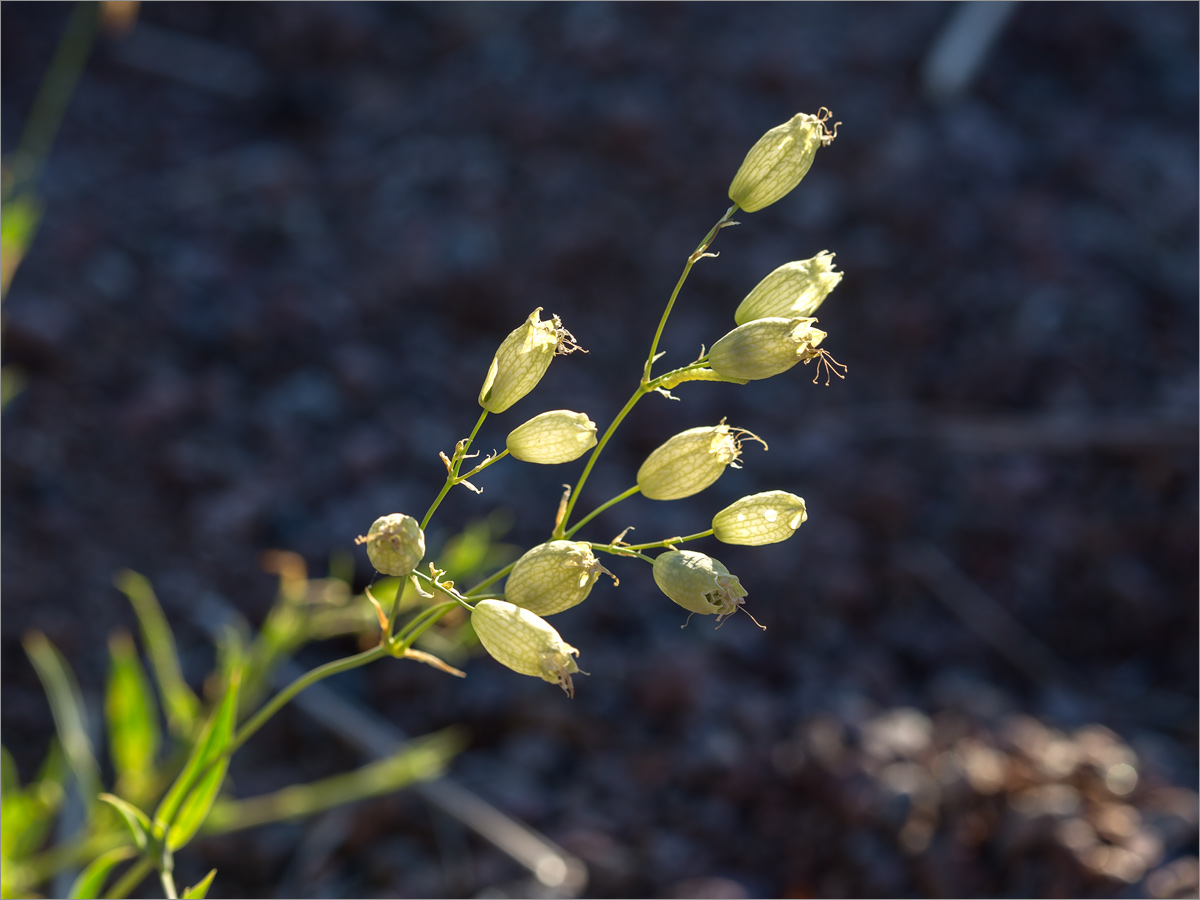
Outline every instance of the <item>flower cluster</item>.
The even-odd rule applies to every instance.
[[[716,482],[728,467],[738,467],[744,441],[760,437],[724,422],[690,428],[670,437],[644,459],[632,487],[572,523],[575,505],[599,455],[625,416],[642,397],[656,392],[671,398],[670,390],[687,381],[717,380],[743,384],[780,375],[800,363],[815,361],[840,378],[844,369],[821,347],[827,333],[817,328],[814,314],[842,279],[829,251],[777,267],[749,292],[733,312],[735,327],[692,363],[652,378],[658,342],[677,296],[693,265],[702,257],[736,211],[754,212],[780,199],[799,184],[812,165],[816,153],[837,135],[827,127],[828,110],[816,115],[799,114],[765,134],[750,150],[728,189],[733,205],[689,258],[679,285],[666,306],[635,394],[601,436],[587,414],[562,408],[540,413],[508,432],[503,452],[494,452],[465,473],[462,469],[486,416],[506,411],[532,391],[546,373],[554,356],[580,349],[557,315],[543,321],[539,307],[498,346],[478,396],[483,412],[474,431],[443,458],[447,471],[446,483],[421,522],[402,513],[381,517],[361,540],[378,572],[412,580],[423,596],[442,594],[445,604],[427,609],[396,635],[394,619],[376,607],[390,648],[398,655],[447,608],[466,607],[479,642],[493,658],[514,671],[555,683],[572,695],[577,653],[545,619],[584,603],[603,574],[618,579],[599,562],[597,552],[649,562],[654,580],[663,594],[691,614],[715,615],[718,623],[742,609],[748,592],[717,558],[676,545],[710,536],[725,544],[758,546],[788,540],[807,519],[805,500],[781,489],[746,496],[714,514],[708,530],[634,546],[619,537],[602,544],[573,538],[594,517],[635,493],[660,502],[695,496]],[[528,550],[517,561],[463,594],[431,562],[429,577],[415,571],[425,555],[424,529],[450,487],[461,484],[479,491],[467,480],[506,456],[537,465],[559,465],[576,461],[591,452],[575,485],[567,485],[549,539]],[[507,575],[502,592],[488,593],[486,589]]]

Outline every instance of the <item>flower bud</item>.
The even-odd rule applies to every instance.
[[[578,605],[587,597],[601,573],[610,574],[598,561],[587,543],[558,540],[536,546],[524,554],[516,563],[506,583],[505,596],[509,602],[542,616],[552,615]]]
[[[509,453],[518,460],[539,464],[558,464],[570,462],[578,458],[597,444],[596,426],[587,415],[567,410],[556,410],[543,413],[529,420],[509,433],[506,443]]]
[[[826,129],[825,123],[831,114],[823,108],[820,116],[799,113],[787,122],[769,130],[749,151],[734,178],[729,189],[729,198],[746,212],[754,212],[775,202],[795,188],[810,168],[818,148],[831,142],[836,135],[836,128],[831,132]]]
[[[807,260],[790,262],[772,271],[745,297],[735,312],[735,322],[739,325],[758,319],[769,317],[798,318],[810,317],[842,279],[844,273],[833,271],[833,254],[822,250],[817,256]]]
[[[424,535],[416,519],[410,516],[397,513],[378,518],[372,525],[367,536],[356,537],[356,544],[367,544],[367,553],[372,566],[382,574],[402,577],[411,574],[425,556],[425,540]]]
[[[506,337],[496,352],[479,396],[479,404],[491,413],[503,412],[533,389],[545,373],[554,355],[569,353],[578,348],[572,335],[565,329],[557,315],[546,321],[540,320],[541,306],[533,311],[525,322]]]
[[[747,594],[737,578],[718,560],[698,552],[671,550],[659,555],[653,563],[653,576],[660,589],[673,601],[689,611],[705,615],[718,614],[718,621],[736,612]]]
[[[693,428],[675,435],[652,452],[637,471],[637,484],[644,496],[656,500],[671,500],[684,498],[700,492],[715,482],[729,465],[737,466],[743,434],[757,439],[757,437],[743,430],[731,428],[723,423],[718,425]]]
[[[563,641],[557,631],[543,619],[531,612],[508,602],[488,599],[480,601],[475,607],[471,616],[472,625],[482,645],[495,660],[519,673],[540,678],[548,682],[560,685],[569,696],[573,696],[573,684],[570,675],[579,671],[573,656],[578,656],[578,650]]]
[[[826,333],[811,326],[817,320],[810,318],[793,318],[770,317],[753,320],[736,328],[717,341],[709,352],[708,363],[712,370],[723,376],[748,380],[760,380],[782,373],[799,363],[820,356],[820,352],[815,349],[825,337]]]
[[[715,515],[712,521],[714,536],[723,543],[755,546],[779,542],[789,539],[807,518],[805,501],[796,495],[782,491],[770,491],[741,498]]]

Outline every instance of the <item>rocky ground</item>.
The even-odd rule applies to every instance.
[[[414,664],[380,664],[333,683],[414,735],[459,722],[471,736],[454,776],[586,861],[590,896],[1197,896],[1197,7],[1193,4],[1018,4],[964,91],[925,77],[934,46],[956,7],[938,4],[193,4],[145,5],[132,35],[97,45],[41,179],[45,220],[4,304],[3,361],[23,371],[26,387],[2,414],[3,740],[29,778],[53,731],[48,708],[18,641],[36,627],[65,650],[89,693],[103,682],[106,632],[134,621],[111,576],[128,566],[151,578],[179,634],[188,675],[198,682],[212,661],[208,638],[188,614],[197,597],[216,594],[259,622],[275,591],[258,558],[269,547],[299,552],[316,575],[381,513],[423,511],[442,481],[439,458],[477,419],[476,395],[495,345],[536,306],[559,315],[589,353],[558,361],[536,393],[483,427],[485,447],[542,409],[582,409],[604,426],[632,390],[661,309],[689,252],[726,208],[726,185],[754,139],[795,112],[830,107],[843,125],[796,193],[725,231],[686,286],[661,346],[676,365],[729,330],[738,300],[771,268],[829,248],[847,277],[819,314],[848,379],[816,387],[807,368],[747,386],[694,384],[636,408],[587,487],[596,504],[628,487],[643,456],[677,430],[726,418],[766,440],[704,495],[669,504],[636,498],[599,518],[587,536],[604,541],[631,523],[639,540],[702,530],[712,512],[744,494],[781,487],[807,498],[810,520],[789,543],[758,549],[699,542],[741,577],[758,622],[684,622],[637,562],[617,560],[620,589],[601,583],[588,602],[554,620],[589,672],[573,699],[479,657],[463,682]],[[514,864],[401,795],[307,822],[202,842],[184,853],[182,877],[219,867],[214,896],[499,896],[528,889]],[[568,469],[504,462],[443,504],[432,545],[496,507],[510,511],[508,543],[544,540]],[[240,794],[356,766],[352,751],[291,711],[249,743],[232,770]],[[13,150],[70,8],[56,4],[3,5],[3,152]]]

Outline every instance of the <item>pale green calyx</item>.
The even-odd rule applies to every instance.
[[[646,497],[657,500],[671,500],[684,498],[700,492],[715,482],[729,465],[738,468],[742,440],[746,437],[762,441],[748,431],[732,428],[723,422],[717,425],[693,428],[675,435],[653,451],[639,468],[637,475],[637,486]]]
[[[742,301],[735,312],[735,321],[739,326],[754,320],[770,317],[797,318],[810,317],[842,279],[844,273],[833,270],[833,253],[822,251],[811,259],[786,263],[768,274]]]
[[[709,352],[708,361],[713,371],[728,377],[749,380],[761,380],[784,372],[801,362],[822,356],[822,352],[816,349],[827,334],[813,326],[817,319],[799,318],[767,317],[751,321],[734,329],[716,342]]]
[[[760,493],[741,498],[715,515],[712,521],[714,536],[723,543],[755,546],[780,542],[789,539],[807,518],[805,500],[793,494],[779,490]]]
[[[533,311],[525,322],[506,337],[495,354],[479,396],[479,404],[491,413],[503,412],[531,391],[544,375],[554,355],[570,353],[579,348],[571,334],[563,326],[557,315],[546,321],[540,320],[541,306]]]
[[[415,518],[397,513],[378,518],[372,525],[367,535],[357,537],[355,544],[366,544],[368,557],[373,567],[382,574],[403,577],[412,573],[425,555],[425,540],[423,532]]]
[[[480,601],[475,607],[471,615],[472,626],[482,645],[495,660],[518,673],[535,677],[561,686],[568,696],[574,697],[571,675],[579,670],[574,658],[579,651],[562,640],[558,632],[541,617],[510,602],[489,599]]]
[[[557,540],[538,545],[527,552],[517,561],[506,583],[505,596],[509,602],[542,616],[556,614],[577,605],[585,600],[601,573],[617,579],[600,564],[588,543]]]
[[[577,459],[597,444],[597,432],[595,423],[586,415],[568,410],[553,410],[538,415],[516,428],[507,436],[506,445],[510,454],[517,459],[526,462],[540,464],[561,464]]]
[[[719,561],[702,553],[690,551],[671,550],[659,555],[653,563],[653,576],[660,589],[675,603],[692,612],[704,615],[718,614],[718,622],[737,611],[747,593],[735,576]]]
[[[836,136],[836,124],[831,132],[825,125],[832,113],[823,108],[818,115],[798,113],[787,122],[771,129],[758,140],[747,154],[729,188],[729,198],[745,212],[754,212],[775,202],[795,188],[810,168],[818,148],[831,142]]]

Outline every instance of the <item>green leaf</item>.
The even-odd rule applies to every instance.
[[[117,573],[113,582],[129,599],[138,617],[153,672],[161,694],[169,728],[174,735],[187,738],[190,734],[201,709],[201,702],[183,679],[174,637],[148,580],[132,570],[124,569]]]
[[[199,882],[194,886],[188,888],[181,894],[181,900],[204,900],[208,890],[216,874],[217,870],[214,868]]]
[[[110,745],[110,754],[119,785],[131,798],[141,798],[151,786],[161,739],[156,706],[147,677],[131,637],[124,631],[111,635],[109,642],[111,661],[105,707]]]
[[[71,900],[88,900],[99,897],[110,872],[118,864],[136,855],[135,848],[128,846],[122,846],[109,851],[99,856],[84,869],[72,884],[68,895]]]
[[[153,833],[153,826],[148,815],[135,805],[113,794],[101,793],[97,799],[114,807],[125,821],[133,838],[137,850],[142,851],[146,848]]]
[[[53,741],[37,778],[25,788],[6,786],[0,794],[0,858],[9,862],[24,859],[41,849],[65,797],[70,770],[58,742]],[[16,772],[11,770],[7,778],[16,778]]]
[[[0,803],[5,795],[21,789],[20,779],[15,762],[7,749],[0,744]]]
[[[230,678],[222,701],[204,727],[186,765],[163,799],[154,817],[157,825],[169,830],[165,839],[169,850],[178,850],[189,842],[205,819],[223,782],[229,762],[225,752],[234,735],[237,715],[240,672],[234,671]]]
[[[35,631],[26,635],[23,643],[47,694],[58,734],[81,793],[84,804],[90,818],[100,786],[99,770],[87,732],[85,712],[77,681],[64,658],[43,634]]]

